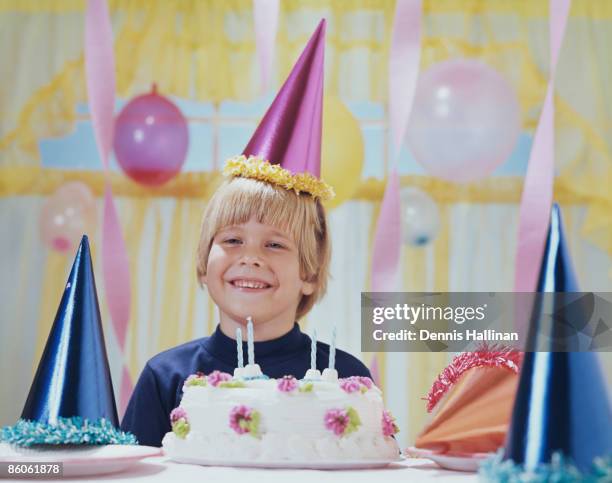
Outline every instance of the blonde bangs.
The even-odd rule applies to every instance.
[[[260,223],[271,225],[289,233],[297,244],[299,235],[311,220],[307,220],[307,203],[312,203],[312,198],[308,195],[297,196],[292,192],[271,185],[265,182],[243,178],[235,178],[226,182],[220,187],[212,198],[207,209],[207,221],[213,236],[221,229],[225,227],[245,223],[253,217]]]

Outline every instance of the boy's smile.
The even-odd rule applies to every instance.
[[[271,287],[271,285],[265,282],[259,280],[251,279],[245,279],[239,278],[234,280],[230,281],[230,284],[234,287],[248,292],[251,291],[258,291],[263,289],[267,289]]]
[[[276,227],[261,223],[252,218],[248,222],[238,225],[228,226],[218,231],[213,239],[209,254],[206,274],[202,280],[207,286],[210,294],[220,311],[221,327],[226,334],[233,337],[235,333],[235,328],[246,324],[246,317],[251,316],[256,327],[256,339],[263,340],[280,336],[293,328],[297,308],[302,296],[312,294],[315,284],[301,280],[299,257],[296,244],[288,233]]]

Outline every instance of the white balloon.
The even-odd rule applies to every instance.
[[[420,75],[414,102],[406,132],[407,144],[416,161],[424,167],[429,174],[455,183],[471,182],[488,176],[510,156],[516,144],[521,128],[519,100],[511,84],[496,70],[479,61],[470,59],[453,59],[435,64]]]
[[[436,238],[439,228],[440,221],[439,216],[439,211],[436,202],[425,192],[419,188],[411,187],[409,188],[403,188],[400,193],[401,199],[402,235],[404,243],[415,246],[422,246],[427,244]]]

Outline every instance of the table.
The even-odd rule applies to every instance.
[[[83,481],[104,481],[116,483],[123,482],[137,483],[141,482],[202,483],[224,482],[241,483],[259,482],[264,483],[298,483],[302,482],[331,483],[374,483],[378,482],[393,483],[425,482],[430,481],[438,483],[465,482],[464,483],[479,481],[476,474],[444,470],[426,459],[407,459],[401,462],[395,463],[384,469],[366,470],[339,470],[329,471],[315,470],[259,469],[197,466],[188,464],[180,464],[169,461],[166,456],[144,459],[123,473],[104,475],[84,479],[72,478],[64,481],[76,482]],[[46,480],[56,482],[59,480]]]

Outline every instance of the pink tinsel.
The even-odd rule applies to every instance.
[[[444,369],[434,382],[426,398],[422,398],[427,401],[427,411],[431,412],[440,400],[465,372],[476,367],[493,367],[504,368],[516,373],[518,373],[522,357],[520,352],[516,349],[497,345],[488,346],[487,344],[481,344],[476,351],[462,353],[455,357],[451,363]]]

